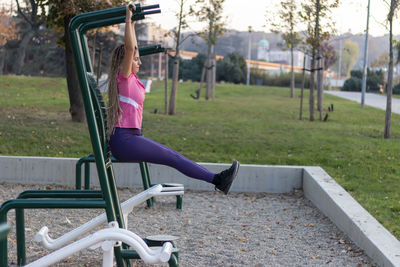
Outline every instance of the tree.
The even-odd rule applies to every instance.
[[[341,67],[341,75],[344,76],[349,76],[350,72],[353,68],[355,64],[359,54],[359,50],[358,45],[357,43],[349,40],[346,40],[343,46],[342,51],[342,57],[341,62],[342,66]]]
[[[175,54],[173,58],[172,84],[171,92],[170,97],[168,114],[173,116],[176,112],[176,101],[178,85],[179,72],[180,52],[180,46],[183,41],[185,41],[181,39],[181,34],[182,30],[188,27],[186,20],[187,14],[184,10],[185,5],[187,1],[185,0],[179,0],[179,10],[176,14],[178,21],[178,25],[172,32],[174,36],[175,42]]]
[[[297,5],[296,0],[282,0],[280,3],[280,8],[278,11],[278,20],[276,14],[277,13],[271,13],[268,9],[267,14],[267,20],[271,25],[272,31],[276,33],[282,33],[282,37],[284,44],[286,48],[290,49],[291,55],[291,74],[290,97],[293,98],[294,96],[295,79],[294,72],[294,50],[301,40],[298,32],[296,32],[296,26],[298,23],[298,16]],[[273,14],[273,17],[270,17],[269,14]]]
[[[23,33],[21,34],[23,35],[18,47],[17,54],[17,58],[14,64],[14,73],[18,75],[21,74],[22,68],[23,67],[26,53],[26,49],[28,45],[31,40],[38,32],[40,27],[43,23],[43,19],[39,16],[38,12],[38,4],[35,0],[24,1],[26,6],[25,8],[21,7],[19,0],[16,0],[18,13],[22,18],[22,25],[21,29]]]
[[[385,52],[383,52],[380,56],[370,63],[371,67],[376,68],[383,68],[387,66],[389,61],[389,53]]]
[[[399,5],[399,0],[391,0],[390,3],[389,12],[387,18],[389,25],[389,59],[387,85],[387,101],[385,119],[384,138],[390,138],[391,134],[391,108],[392,104],[393,76],[393,31],[392,33],[393,25],[393,19]]]
[[[308,25],[306,32],[306,38],[305,43],[311,56],[311,66],[309,103],[310,115],[310,121],[314,121],[314,99],[315,79],[316,61],[321,55],[321,43],[329,39],[334,30],[329,15],[331,9],[338,7],[339,0],[307,0],[301,4],[302,10],[298,13],[302,21]],[[322,90],[322,86],[320,86],[319,90]],[[321,119],[321,112],[320,117]]]
[[[121,0],[104,1],[90,0],[37,0],[37,3],[41,11],[41,14],[44,19],[47,26],[55,29],[59,37],[58,44],[65,48],[65,53],[67,76],[67,81],[70,104],[70,112],[72,121],[79,122],[85,122],[85,115],[81,93],[79,87],[75,61],[72,51],[68,29],[70,20],[77,14],[107,8],[114,6],[126,4],[127,1]]]
[[[334,65],[337,61],[338,58],[336,54],[335,48],[327,42],[323,42],[321,45],[321,50],[322,56],[324,60],[323,69],[327,70],[328,69]]]
[[[207,79],[206,94],[205,98],[208,100],[211,92],[213,100],[214,98],[215,85],[216,73],[216,58],[215,45],[218,37],[222,35],[225,30],[225,26],[226,22],[223,21],[222,13],[223,7],[225,0],[196,0],[195,5],[195,9],[191,7],[190,13],[195,15],[200,22],[207,22],[207,27],[202,31],[198,34],[208,43],[207,55],[207,59],[205,67],[207,75]],[[197,94],[200,96],[201,92],[201,85]]]
[[[17,37],[17,29],[15,23],[12,19],[11,14],[10,16],[11,10],[9,10],[3,6],[0,10],[0,75],[4,74],[3,73],[4,64],[5,58],[4,60],[5,54],[3,49],[8,40],[13,39]]]
[[[219,60],[217,63],[217,81],[224,81],[237,84],[246,82],[246,68],[247,70],[246,63],[244,57],[237,53],[231,53],[224,57],[223,60]]]

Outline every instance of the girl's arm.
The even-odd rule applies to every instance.
[[[124,57],[122,61],[121,68],[122,75],[127,78],[131,74],[132,70],[132,66],[133,58],[135,53],[135,49],[137,49],[137,45],[134,27],[135,22],[133,21],[132,20],[132,12],[127,4],[126,9],[126,20],[124,38],[124,44],[125,52]],[[137,6],[133,5],[133,9],[135,10]]]

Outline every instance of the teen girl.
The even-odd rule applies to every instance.
[[[132,12],[128,5],[126,8],[126,20],[124,40],[124,44],[120,45],[114,49],[109,73],[108,112],[108,131],[111,151],[114,157],[123,162],[147,162],[165,165],[172,167],[189,177],[205,181],[214,184],[215,188],[227,194],[235,177],[236,177],[239,167],[239,162],[235,160],[230,168],[217,174],[210,171],[173,150],[141,135],[143,104],[145,97],[145,89],[136,75],[138,72],[141,64],[134,27],[135,22],[131,20]]]

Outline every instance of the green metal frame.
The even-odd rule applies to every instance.
[[[84,167],[84,189],[89,191],[90,187],[90,168],[89,164],[95,162],[95,158],[93,154],[81,158],[77,161],[76,166],[76,188],[77,190],[81,189],[82,185],[82,164]],[[149,168],[147,162],[139,162],[139,166],[140,168],[143,186],[144,190],[146,190],[151,187],[155,185],[151,183]],[[182,209],[183,195],[176,195],[176,209]],[[154,205],[154,197],[147,200],[147,206],[150,208]],[[114,163],[126,163],[124,162],[119,162],[115,157],[111,156],[111,161]],[[163,184],[163,186],[168,186],[168,184]]]
[[[90,188],[90,168],[89,164],[95,162],[95,158],[93,154],[81,158],[77,161],[76,166],[76,189],[81,189],[82,185],[82,164],[84,167],[84,189],[89,190]],[[146,190],[151,187],[150,174],[149,176],[148,166],[146,162],[139,162],[140,167],[143,186],[144,190]],[[154,202],[153,198],[147,199],[147,205],[149,208],[153,206],[153,202]],[[119,162],[115,157],[111,156],[111,160],[114,164]]]
[[[0,225],[7,222],[8,210],[16,209],[17,247],[18,265],[26,264],[25,250],[24,209],[47,209],[51,208],[80,209],[104,208],[108,222],[117,221],[120,227],[125,227],[112,166],[112,161],[107,142],[106,135],[105,110],[101,108],[102,100],[98,98],[100,92],[90,84],[87,72],[91,72],[92,68],[88,52],[87,42],[85,34],[87,30],[125,22],[125,6],[120,7],[86,13],[75,16],[71,21],[69,27],[69,32],[76,63],[79,82],[82,94],[94,156],[98,173],[101,191],[89,190],[31,190],[23,192],[15,199],[4,202],[0,207]],[[135,251],[127,250],[127,245],[123,243],[122,247],[115,247],[114,251],[118,267],[130,266],[129,259],[134,258]],[[136,20],[143,19],[146,15],[161,12],[157,10],[144,11],[151,9],[158,8],[158,5],[143,7],[136,5],[137,9],[133,13],[132,19]],[[8,266],[7,238],[0,240],[0,266]],[[170,266],[178,266],[177,252],[173,253],[169,262]],[[141,55],[163,48],[158,46],[144,50]]]

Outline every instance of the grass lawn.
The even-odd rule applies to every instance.
[[[152,93],[147,95],[144,111],[144,135],[173,148],[193,160],[203,162],[220,162],[229,163],[234,158],[245,164],[296,165],[321,166],[373,215],[400,240],[400,164],[400,115],[392,114],[392,139],[383,140],[384,119],[385,115],[383,111],[367,107],[361,109],[358,104],[328,95],[324,96],[325,107],[334,103],[335,111],[330,113],[328,122],[302,120],[298,120],[299,106],[299,90],[293,99],[289,98],[289,88],[279,88],[221,84],[216,86],[216,97],[214,101],[194,100],[189,96],[199,85],[195,83],[180,83],[179,87],[176,116],[166,116],[160,113],[164,110],[163,83],[154,82]],[[20,155],[78,157],[86,155],[92,151],[86,125],[71,122],[68,111],[69,103],[65,80],[60,78],[44,78],[0,76],[0,155]],[[308,98],[304,102],[304,118],[308,118]]]

